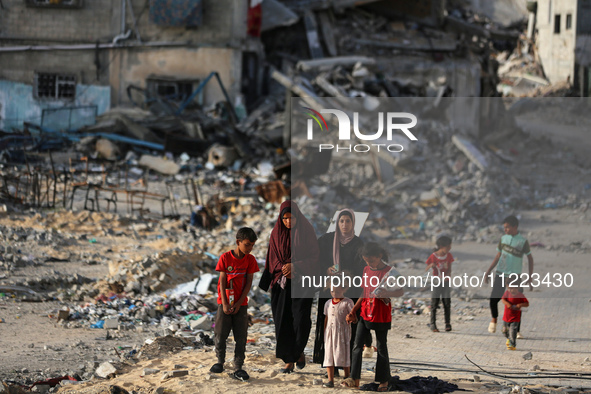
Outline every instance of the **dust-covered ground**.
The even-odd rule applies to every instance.
[[[575,277],[572,286],[540,287],[526,294],[532,305],[524,315],[523,332],[525,339],[518,341],[518,351],[506,351],[503,335],[487,333],[489,317],[487,290],[467,287],[452,299],[452,332],[432,333],[427,326],[428,314],[417,315],[396,310],[388,341],[393,374],[405,379],[414,376],[434,376],[476,392],[497,392],[516,385],[538,384],[538,391],[547,386],[591,387],[586,377],[591,376],[589,321],[591,302],[587,286],[589,271],[587,267],[591,229],[591,212],[578,209],[523,211],[521,228],[532,243],[537,272],[571,274]],[[0,349],[1,355],[0,376],[5,380],[14,380],[41,372],[48,377],[90,371],[104,361],[117,361],[127,364],[116,378],[109,380],[93,379],[89,382],[61,389],[72,392],[102,392],[113,385],[138,392],[152,392],[159,388],[181,393],[246,391],[256,393],[274,392],[278,385],[293,392],[314,392],[322,389],[318,384],[325,374],[319,365],[312,364],[292,375],[279,374],[282,363],[274,357],[274,334],[272,325],[256,322],[250,329],[246,369],[252,377],[248,383],[236,381],[226,374],[212,375],[207,370],[216,361],[212,347],[193,350],[180,350],[169,353],[166,348],[135,364],[119,356],[131,347],[142,345],[145,340],[161,334],[160,330],[148,325],[138,330],[110,330],[83,328],[68,328],[56,321],[56,312],[62,305],[59,301],[23,302],[8,295],[0,299]],[[98,237],[95,243],[81,242],[52,251],[40,245],[29,249],[31,253],[92,254],[128,253],[136,258],[171,246],[166,242],[155,243],[141,242],[142,248],[135,250],[138,240],[122,235],[115,237],[94,235]],[[457,260],[453,275],[482,275],[495,253],[495,243],[455,242],[452,251]],[[67,275],[78,274],[99,280],[108,274],[108,264],[84,265],[72,258],[65,262],[45,262],[36,267],[26,267],[3,275],[26,278],[53,274],[57,270]],[[400,262],[408,258],[425,259],[432,244],[424,242],[396,241],[400,253],[391,259]],[[0,221],[3,226],[34,226],[39,220],[26,214],[4,216]],[[407,294],[414,303],[428,300],[430,292],[411,289]],[[71,213],[54,213],[53,223],[59,227],[72,222]],[[361,383],[372,382],[373,360],[366,360]],[[422,266],[400,264],[403,275],[422,274]],[[186,368],[188,376],[163,379],[163,372]],[[145,368],[159,369],[159,373],[142,377]],[[532,360],[524,360],[522,356],[530,351],[533,355]],[[255,255],[262,255],[267,251],[255,250]],[[307,351],[310,362],[312,341]],[[111,224],[119,220],[109,216]],[[64,221],[57,219],[62,214]]]
[[[145,277],[157,295],[165,288],[194,278],[198,272],[203,250],[212,250],[221,241],[203,232],[188,235],[186,219],[147,221],[122,215],[81,211],[49,210],[40,213],[8,206],[8,212],[0,214],[0,223],[4,261],[12,260],[12,269],[0,270],[0,285],[12,282],[37,290],[41,297],[5,292],[0,301],[0,381],[21,383],[67,375],[77,375],[90,380],[58,389],[62,392],[98,393],[115,392],[114,385],[131,392],[233,392],[272,393],[279,389],[294,392],[318,392],[325,373],[318,365],[311,364],[312,341],[307,348],[308,366],[290,376],[278,373],[283,364],[274,357],[274,328],[263,315],[250,327],[245,368],[252,378],[247,382],[236,381],[226,374],[214,375],[207,372],[216,359],[211,345],[191,350],[174,350],[158,341],[149,350],[150,359],[125,357],[133,350],[145,347],[145,340],[164,336],[163,326],[139,321],[116,330],[92,329],[88,321],[58,321],[59,310],[73,305],[92,307],[99,295],[115,289],[106,276],[121,275],[120,266],[152,259],[162,264],[162,271]],[[522,340],[518,340],[517,351],[508,351],[499,327],[495,334],[488,333],[488,288],[462,283],[452,294],[452,332],[432,333],[427,326],[430,291],[410,286],[402,299],[398,299],[388,340],[392,373],[403,378],[434,376],[476,393],[521,392],[552,392],[590,391],[591,298],[588,263],[591,250],[591,172],[581,159],[581,146],[576,139],[566,138],[554,143],[518,137],[512,155],[501,168],[511,175],[498,187],[507,188],[507,197],[520,189],[527,198],[503,201],[505,207],[515,204],[513,211],[520,216],[520,228],[532,245],[536,273],[541,274],[541,285],[526,293],[531,305],[523,317]],[[491,220],[486,227],[453,240],[454,275],[481,278],[493,259],[502,224]],[[364,237],[388,243],[392,261],[397,263],[403,275],[421,275],[433,241],[389,237],[391,229],[380,227],[376,220],[365,229]],[[231,247],[231,231],[242,224],[264,229],[253,253],[258,258],[265,258],[266,244],[278,207],[270,206],[255,218],[245,213],[242,221],[229,222],[222,243]],[[93,377],[97,367],[108,360],[120,368],[112,380]],[[375,359],[365,359],[361,383],[372,382]],[[165,371],[188,370],[186,377],[163,377]],[[543,134],[561,131],[546,122]],[[129,282],[138,271],[125,270]],[[530,112],[525,120],[543,119]],[[144,368],[158,369],[155,374],[145,374]],[[231,372],[231,348],[226,372]],[[586,138],[578,129],[578,139]],[[421,263],[406,263],[407,258]],[[417,222],[416,217],[403,218]],[[350,389],[337,388],[338,393]]]

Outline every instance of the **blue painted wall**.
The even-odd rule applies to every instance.
[[[36,124],[41,125],[43,109],[50,109],[86,106],[97,106],[97,116],[110,109],[110,86],[76,85],[76,98],[72,101],[62,101],[38,100],[33,97],[33,86],[21,83],[4,80],[0,80],[0,129],[6,131],[21,130],[25,121]],[[94,111],[74,111],[70,115],[70,111],[66,110],[52,113],[51,117],[46,118],[43,126],[58,130],[65,129],[71,123],[74,129],[86,124],[94,124]]]

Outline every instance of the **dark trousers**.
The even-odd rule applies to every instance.
[[[506,289],[508,282],[514,279],[505,278],[503,281],[503,277],[499,275],[495,275],[493,282],[493,286],[491,291],[490,300],[490,306],[491,314],[492,318],[497,319],[499,314],[498,309],[498,304],[502,297]],[[520,332],[521,321],[517,325],[517,332]]]
[[[505,337],[509,339],[511,346],[515,347],[516,345],[516,335],[518,331],[519,323],[520,322],[513,322],[509,323],[504,321],[503,323],[505,328],[504,333]]]
[[[451,288],[449,282],[446,283],[434,288],[432,292],[431,307],[431,325],[435,326],[436,322],[436,317],[437,309],[439,309],[440,301],[443,305],[445,325],[450,324],[451,299],[450,298],[451,292]]]
[[[382,383],[389,381],[391,377],[389,365],[389,358],[387,344],[387,339],[388,329],[381,329],[379,330],[374,330],[376,335],[377,358],[375,370],[375,381]],[[357,327],[357,329],[353,351],[351,371],[351,377],[354,379],[360,379],[362,363],[362,356],[364,344],[367,337],[371,332],[369,326],[371,324],[360,318]]]
[[[275,326],[277,347],[276,348],[276,357],[281,359],[286,363],[294,363],[300,358],[307,344],[311,328],[311,311],[313,298],[292,298],[291,289],[291,280],[287,280],[286,286],[283,290],[278,283],[273,286],[271,293],[271,305]]]
[[[248,321],[247,306],[241,306],[238,312],[233,315],[225,315],[222,305],[218,305],[218,309],[216,315],[214,332],[215,334],[215,347],[218,363],[224,363],[226,354],[226,344],[230,331],[234,332],[235,350],[234,362],[236,369],[242,369],[245,358],[245,350],[247,339]]]

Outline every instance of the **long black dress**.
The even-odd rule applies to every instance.
[[[362,276],[365,264],[360,253],[364,243],[361,238],[355,236],[351,241],[346,244],[341,246],[339,258],[340,271],[347,271],[351,277]],[[318,303],[318,307],[313,358],[313,362],[322,364],[324,360],[324,322],[325,318],[324,311],[324,304],[331,298],[329,289],[321,289]],[[331,232],[323,235],[318,239],[318,243],[320,252],[319,258],[319,262],[322,268],[322,274],[326,275],[328,268],[334,265],[333,258],[333,248],[335,233]],[[351,324],[352,331],[351,348],[353,345],[356,329],[356,324]],[[354,303],[358,299],[350,296]],[[352,288],[348,292],[354,293]],[[350,295],[346,294],[347,298]]]

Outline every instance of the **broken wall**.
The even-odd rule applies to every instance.
[[[496,23],[502,26],[507,27],[527,19],[528,13],[526,8],[527,4],[527,0],[496,0],[492,1],[488,0],[470,0],[470,6],[476,13],[485,15]]]
[[[376,58],[377,68],[393,76],[396,81],[404,85],[411,84],[418,86],[428,85],[430,81],[441,81],[452,89],[455,97],[478,97],[480,94],[480,86],[481,66],[477,59],[448,59],[442,62],[436,62],[432,60],[421,57],[403,56],[397,56],[394,58]]]
[[[2,46],[12,45],[14,41],[26,40],[43,42],[56,41],[62,43],[74,43],[104,41],[110,41],[119,30],[119,14],[112,10],[119,10],[120,0],[84,1],[81,8],[62,8],[49,6],[43,7],[30,7],[25,0],[2,0],[3,7],[0,11],[0,42]]]
[[[110,108],[110,87],[76,84],[76,96],[74,100],[64,101],[60,100],[50,101],[39,100],[34,97],[33,85],[16,82],[0,80],[0,129],[8,131],[22,128],[23,121],[41,125],[43,109],[86,106],[96,106],[98,116]],[[64,112],[55,116],[51,120],[45,119],[44,126],[53,129],[67,128],[72,119],[69,113]]]
[[[103,50],[99,51],[98,58],[95,50],[74,50],[32,51],[2,52],[0,47],[0,79],[13,81],[31,85],[35,84],[35,73],[61,73],[75,75],[77,83],[91,85],[109,85],[109,53]]]
[[[77,43],[111,42],[121,32],[121,23],[122,13],[125,13],[126,29],[134,29],[134,20],[143,41],[184,41],[189,40],[194,43],[211,43],[240,45],[241,40],[246,37],[246,16],[248,3],[241,0],[204,0],[202,4],[203,14],[203,24],[195,28],[159,26],[150,21],[149,10],[150,5],[148,0],[132,0],[133,15],[128,7],[122,8],[122,0],[83,1],[81,7],[29,7],[26,0],[2,0],[3,7],[0,13],[0,42],[4,47],[14,41],[46,42]]]
[[[190,79],[203,79],[212,71],[218,71],[230,95],[235,96],[239,91],[241,72],[241,51],[253,43],[246,39],[246,18],[248,2],[240,0],[204,0],[202,4],[203,16],[201,25],[193,28],[155,25],[150,19],[150,0],[130,0],[82,1],[80,8],[56,7],[50,3],[42,7],[27,7],[27,0],[3,0],[3,7],[0,13],[0,47],[0,79],[35,86],[35,73],[61,73],[74,75],[78,84],[111,86],[113,90],[109,100],[114,106],[128,102],[126,90],[130,84],[145,88],[147,75],[182,77]],[[218,102],[223,96],[218,86],[213,82],[204,89],[205,103]],[[37,113],[40,107],[54,104],[32,102],[32,107],[20,110],[24,113]],[[108,45],[115,45],[114,49],[80,49],[79,45],[94,46],[97,42]],[[48,46],[46,50],[30,50],[29,46]],[[20,114],[17,119],[29,118]],[[60,101],[59,105],[71,105]],[[119,35],[119,41],[112,42]]]
[[[203,80],[213,71],[217,71],[228,93],[233,96],[239,92],[241,72],[242,54],[241,50],[226,48],[188,48],[181,47],[177,48],[168,48],[150,49],[136,48],[120,52],[111,65],[112,70],[110,83],[112,88],[112,101],[114,105],[118,105],[129,102],[126,90],[128,85],[134,85],[142,88],[146,88],[146,78],[150,75],[167,76],[179,78],[195,78]],[[215,81],[211,80],[204,89],[204,104],[211,104],[224,99],[221,90]]]
[[[202,24],[194,28],[190,28],[170,26],[159,26],[150,21],[148,0],[132,0],[133,8],[139,33],[143,41],[172,41],[176,42],[190,40],[193,45],[214,44],[239,47],[246,36],[247,29],[246,24],[247,20],[248,2],[241,0],[202,0]],[[133,28],[133,21],[131,13],[126,11],[127,28]]]
[[[567,80],[567,78],[573,79],[574,75],[576,28],[577,24],[585,23],[577,18],[577,0],[563,0],[559,1],[545,0],[538,1],[536,20],[538,35],[537,43],[540,56],[546,76],[553,84]],[[571,27],[567,28],[567,15],[571,15]]]
[[[469,99],[480,96],[480,88],[481,66],[477,58],[458,59],[448,60],[444,62],[437,62],[424,58],[398,56],[395,61],[385,58],[377,58],[377,67],[385,71],[390,75],[394,76],[394,80],[403,85],[409,84],[417,86],[427,86],[431,80],[450,87],[456,99],[449,109],[449,114],[453,122],[453,128],[462,134],[477,137],[481,135],[478,116],[480,101]],[[459,113],[462,116],[454,116]],[[465,110],[470,107],[470,111]]]
[[[445,0],[416,0],[411,2],[403,0],[384,0],[368,4],[367,8],[379,14],[388,17],[402,17],[430,26],[440,26],[443,20],[445,13]]]
[[[9,130],[16,128],[21,128],[24,121],[40,125],[42,110],[48,108],[96,105],[99,114],[105,111],[110,107],[111,99],[109,83],[109,53],[101,50],[98,54],[93,50],[76,50],[74,51],[36,51],[0,52],[0,129]],[[75,94],[71,99],[38,98],[36,94],[36,73],[47,73],[72,76],[75,78]]]

